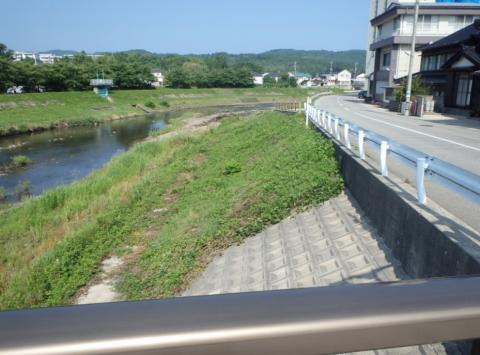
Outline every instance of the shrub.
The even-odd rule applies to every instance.
[[[224,173],[222,174],[227,175],[229,175],[241,172],[242,169],[241,168],[240,164],[236,162],[228,162],[225,166]]]
[[[145,105],[147,108],[154,109],[156,106],[154,102],[150,101],[149,101],[145,103]]]
[[[166,101],[164,100],[160,102],[160,105],[164,107],[170,107],[170,104]]]
[[[27,165],[31,163],[32,161],[30,158],[24,155],[18,155],[11,158],[12,164],[15,167],[22,167]]]

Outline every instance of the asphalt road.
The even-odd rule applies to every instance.
[[[401,115],[373,105],[363,103],[363,101],[351,96],[326,96],[315,101],[316,107],[324,109],[357,125],[414,148],[480,175],[480,120],[446,116],[435,114],[426,116],[422,118],[416,117],[405,117]],[[480,206],[471,203],[450,193],[441,187],[430,183],[427,188],[428,197],[475,229],[480,232]],[[394,173],[399,172],[400,178],[412,177],[406,173],[408,169],[392,171]]]

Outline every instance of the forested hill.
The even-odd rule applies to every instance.
[[[116,55],[129,57],[131,59],[138,60],[150,66],[162,69],[167,71],[176,66],[183,63],[196,58],[208,62],[220,62],[224,61],[229,64],[243,64],[247,63],[252,64],[252,69],[256,71],[273,72],[271,71],[281,72],[294,71],[294,62],[297,62],[297,71],[315,75],[319,73],[327,73],[330,69],[330,63],[333,62],[333,68],[334,72],[347,69],[353,72],[355,67],[355,63],[357,63],[357,73],[362,73],[365,69],[365,60],[366,52],[362,50],[334,51],[320,50],[306,50],[278,49],[256,54],[237,54],[219,53],[199,55],[192,54],[188,55],[166,54],[158,54],[139,49],[115,53]],[[53,50],[54,54],[62,54],[66,51]]]
[[[357,73],[362,73],[365,69],[365,62],[366,52],[363,50],[358,50],[338,51],[338,52],[323,50],[300,50],[279,49],[257,54],[250,54],[228,55],[229,59],[233,61],[250,62],[262,66],[265,71],[293,71],[294,62],[297,62],[297,71],[308,73],[312,75],[329,72],[330,68],[330,63],[333,62],[333,69],[336,71],[347,69],[353,72],[355,67],[355,63],[357,63]]]

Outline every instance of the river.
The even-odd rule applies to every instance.
[[[32,163],[22,168],[0,173],[0,184],[6,191],[10,201],[16,200],[15,189],[23,182],[27,181],[29,193],[33,195],[39,195],[47,190],[60,185],[68,184],[85,176],[104,165],[115,156],[127,150],[135,143],[147,137],[152,129],[160,129],[166,126],[169,120],[182,114],[181,110],[151,114],[128,119],[108,122],[90,127],[79,127],[8,137],[0,138],[0,166],[8,165],[12,157],[19,155],[25,155],[31,159]],[[229,106],[195,109],[194,111],[208,114],[220,111],[229,111],[270,109],[271,105],[262,104],[250,106]]]

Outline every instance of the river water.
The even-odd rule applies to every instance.
[[[105,164],[115,156],[127,150],[135,143],[147,137],[152,129],[160,129],[167,126],[169,119],[182,115],[181,111],[158,113],[122,120],[103,123],[92,127],[80,127],[0,138],[0,166],[8,165],[12,157],[19,155],[27,155],[33,162],[24,168],[8,171],[0,170],[0,186],[6,190],[9,201],[14,201],[16,187],[24,181],[28,181],[29,192],[34,195],[39,195],[55,186],[68,184],[87,175]],[[269,109],[271,105],[254,105],[249,107],[241,106],[198,108],[194,111],[208,114],[220,111],[231,111]]]

